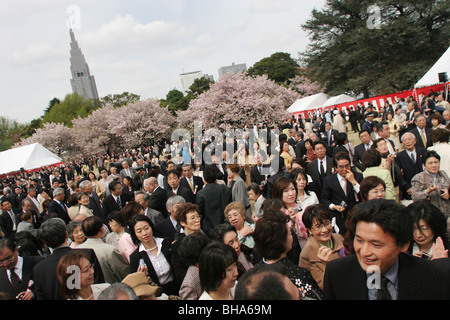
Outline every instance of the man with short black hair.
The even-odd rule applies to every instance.
[[[355,236],[353,241],[355,254],[328,262],[325,270],[324,281],[324,296],[326,300],[444,300],[449,300],[449,277],[439,267],[430,262],[412,255],[405,253],[413,237],[413,220],[406,207],[393,200],[376,199],[363,202],[354,209],[352,221],[352,230]]]

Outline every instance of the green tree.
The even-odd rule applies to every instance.
[[[188,97],[189,95],[193,96],[190,98],[193,98],[197,96],[210,89],[211,84],[215,82],[205,77],[201,77],[194,80],[187,93]]]
[[[12,120],[4,116],[0,116],[0,151],[8,150],[14,144],[20,140],[20,133],[22,129],[23,129],[25,125],[19,123],[15,120]]]
[[[326,88],[325,92],[331,95],[344,93],[363,94],[366,98],[373,94],[383,94],[411,88],[417,81],[434,63],[448,47],[450,36],[448,0],[408,0],[375,2],[367,0],[328,0],[321,10],[313,10],[310,19],[301,27],[309,33],[311,41],[306,50],[300,54],[301,65],[307,70],[310,78],[317,81]]]
[[[278,52],[273,54],[269,57],[264,58],[256,63],[248,69],[247,73],[252,76],[266,75],[272,80],[279,84],[290,83],[289,79],[294,78],[297,74],[299,66],[297,62],[287,53]]]
[[[42,122],[45,123],[51,122],[64,124],[65,126],[72,127],[72,120],[79,117],[84,118],[91,114],[95,108],[92,100],[83,98],[82,96],[76,93],[71,94],[67,94],[63,101],[52,106],[49,112],[43,116]]]
[[[172,115],[176,116],[177,112],[181,110],[186,110],[189,106],[190,101],[192,98],[192,96],[184,96],[182,92],[179,90],[174,88],[167,93],[166,98],[167,99],[163,99],[159,100],[161,108],[162,107],[163,108],[167,107],[169,111],[170,111]]]
[[[127,92],[124,92],[120,94],[110,94],[101,98],[100,101],[100,105],[103,106],[109,104],[115,107],[119,107],[124,106],[130,103],[134,103],[140,101],[140,95],[135,94]]]

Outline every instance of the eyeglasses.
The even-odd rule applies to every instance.
[[[327,221],[323,224],[317,224],[313,226],[312,227],[313,230],[318,231],[322,230],[323,227],[328,228],[331,226],[331,222],[329,221]]]

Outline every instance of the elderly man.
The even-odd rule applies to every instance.
[[[151,194],[149,201],[148,207],[158,211],[162,213],[165,218],[167,218],[168,214],[166,209],[167,193],[163,188],[159,187],[157,179],[154,177],[150,177],[144,181],[144,189],[147,193]]]
[[[164,220],[162,213],[156,210],[149,207],[150,198],[151,196],[147,193],[143,191],[137,191],[135,194],[135,200],[144,210],[145,215],[151,219],[154,225]]]
[[[67,224],[71,221],[71,220],[68,214],[68,208],[65,203],[64,201],[65,195],[65,191],[63,188],[57,187],[53,192],[53,199],[48,208],[48,214],[54,213],[60,218]]]
[[[426,117],[422,114],[418,114],[415,118],[415,120],[416,128],[413,129],[407,132],[412,132],[416,137],[416,145],[427,149],[429,147],[433,145],[433,142],[431,136],[431,129],[426,127],[426,123],[427,123]]]
[[[406,188],[408,193],[403,195],[405,199],[410,200],[411,198],[411,181],[414,176],[419,173],[423,171],[422,157],[427,150],[422,147],[416,147],[416,136],[410,132],[406,132],[402,137],[402,142],[405,148],[406,149],[399,153],[395,159],[396,162],[400,168],[403,176],[408,185]]]

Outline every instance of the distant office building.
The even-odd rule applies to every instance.
[[[94,77],[90,73],[88,65],[76,40],[72,29],[70,29],[71,46],[70,53],[70,68],[72,76],[71,82],[72,90],[82,96],[86,99],[99,99],[96,85]]]
[[[236,73],[243,72],[247,71],[247,67],[245,63],[241,64],[238,64],[232,63],[232,65],[226,66],[219,68],[218,72],[219,74],[219,78],[223,75],[227,73]]]
[[[212,81],[214,81],[214,79],[212,75],[204,74],[200,71],[195,71],[193,72],[189,72],[180,74],[180,75],[182,86],[183,93],[184,92],[188,91],[190,86],[194,83],[195,79],[198,79],[203,77],[208,79]]]

